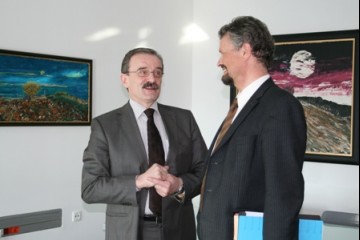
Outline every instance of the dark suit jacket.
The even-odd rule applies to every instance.
[[[208,158],[205,188],[202,202],[203,206],[198,215],[198,232],[200,240],[233,240],[233,214],[243,210],[264,212],[264,225],[263,232],[264,240],[298,240],[298,225],[297,216],[302,206],[304,194],[304,185],[302,170],[306,145],[306,125],[303,108],[297,99],[292,95],[276,86],[269,78],[253,95],[234,121],[215,152]],[[214,142],[209,150],[211,154]]]
[[[106,240],[141,240],[139,218],[143,217],[147,193],[146,189],[136,192],[135,176],[144,172],[148,169],[147,155],[133,111],[129,103],[120,108],[93,119],[91,129],[91,136],[83,157],[82,188],[82,199],[88,203],[107,203],[106,218]],[[194,118],[190,111],[158,104],[158,108],[165,126],[169,140],[169,151],[167,161],[170,173],[183,179],[186,195],[185,203],[181,204],[171,197],[163,198],[163,228],[165,240],[195,240],[196,236],[194,210],[191,199],[199,194],[204,168],[204,160],[206,156],[207,148]]]

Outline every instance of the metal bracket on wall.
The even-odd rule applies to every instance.
[[[0,238],[3,237],[31,232],[49,229],[54,228],[61,227],[62,223],[62,209],[52,209],[54,210],[49,210],[22,214],[0,217]]]
[[[329,211],[324,211],[322,215],[322,221],[323,219],[324,223],[331,224],[346,226],[353,227],[359,227],[359,214],[343,212]]]

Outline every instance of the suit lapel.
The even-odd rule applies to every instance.
[[[144,172],[146,171],[148,166],[146,149],[142,140],[138,125],[137,124],[134,113],[129,103],[129,102],[126,104],[119,110],[118,115],[119,122],[123,129],[125,137],[127,137],[129,142],[131,146],[134,146],[134,148],[139,148],[136,152],[140,155],[138,159],[140,160],[141,171]]]
[[[169,143],[169,149],[166,161],[166,166],[167,164],[170,168],[170,172],[175,173],[176,169],[177,169],[175,165],[177,163],[174,161],[176,157],[176,151],[174,148],[175,145],[176,147],[177,135],[176,118],[174,112],[169,108],[161,104],[158,104],[159,111],[168,137]]]
[[[240,112],[235,119],[219,144],[218,148],[212,153],[214,153],[220,149],[223,145],[225,143],[229,140],[236,130],[246,118],[252,110],[253,110],[260,100],[261,97],[263,96],[267,89],[275,85],[271,78],[269,78],[269,79],[265,81],[249,100]],[[212,144],[211,149],[213,148],[213,145],[222,126],[223,125],[221,125]]]

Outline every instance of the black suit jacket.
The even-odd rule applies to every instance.
[[[198,232],[200,240],[233,240],[233,214],[243,210],[264,212],[264,225],[263,232],[264,240],[298,240],[298,222],[297,217],[302,205],[304,196],[304,185],[302,170],[306,145],[306,123],[303,109],[299,101],[292,95],[276,86],[269,78],[253,95],[236,118],[218,147],[210,157],[217,134],[209,151],[209,156],[207,160],[207,172],[202,205],[198,215]]]
[[[137,192],[135,184],[135,176],[145,172],[148,168],[147,155],[133,111],[128,102],[123,107],[97,117],[92,122],[90,139],[87,147],[84,152],[82,178],[82,199],[88,203],[107,203],[106,218],[106,240],[137,240],[142,239],[139,219],[143,216],[148,190],[144,189]],[[163,228],[165,240],[196,240],[195,219],[192,198],[199,194],[204,170],[204,160],[206,156],[207,148],[191,111],[159,104],[158,108],[164,124],[169,140],[169,151],[166,163],[169,167],[170,173],[183,179],[185,191],[185,200],[183,205],[171,197],[163,198]]]

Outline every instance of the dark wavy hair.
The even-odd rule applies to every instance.
[[[126,54],[123,59],[121,68],[121,72],[124,73],[128,73],[129,71],[129,64],[132,57],[137,54],[147,54],[156,56],[160,61],[162,66],[162,70],[164,71],[164,67],[163,60],[162,56],[156,51],[154,49],[148,48],[135,48],[126,53]]]
[[[230,23],[225,25],[221,27],[218,33],[220,40],[224,35],[228,34],[234,45],[238,50],[242,47],[243,43],[248,43],[252,48],[252,54],[261,62],[268,68],[269,68],[273,58],[275,47],[273,38],[265,24],[259,20],[253,17],[249,16],[241,16],[233,19]]]

